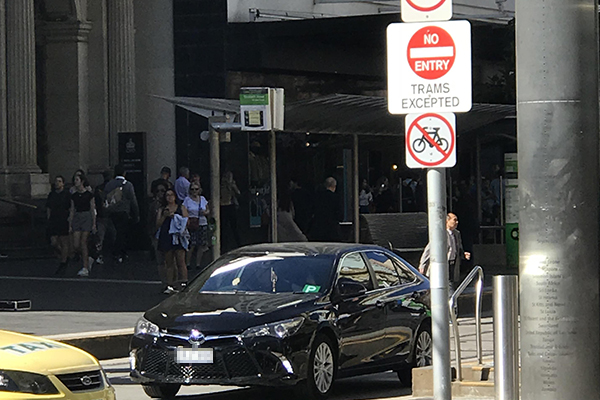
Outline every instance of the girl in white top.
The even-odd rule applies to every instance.
[[[200,267],[203,254],[208,248],[208,226],[207,215],[209,215],[208,202],[204,196],[201,196],[202,189],[199,183],[192,182],[189,188],[189,195],[184,200],[183,205],[187,208],[189,215],[188,229],[190,233],[190,247],[187,253],[186,261],[189,269],[191,268],[192,257],[196,251],[196,258],[195,262],[196,268]]]

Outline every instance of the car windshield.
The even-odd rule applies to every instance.
[[[271,253],[256,255],[251,254],[239,255],[239,254],[221,257],[215,263],[200,274],[190,285],[189,290],[193,292],[236,292],[234,291],[277,293],[289,292],[308,293],[323,293],[329,288],[335,258],[331,255],[318,255],[314,256],[296,253]]]

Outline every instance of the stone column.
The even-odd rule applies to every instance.
[[[37,162],[36,135],[36,101],[34,6],[32,0],[6,1],[7,57],[7,72],[8,142],[8,167],[16,172],[40,172]]]
[[[147,183],[149,188],[150,182],[158,176],[162,166],[170,166],[172,170],[176,170],[175,110],[173,105],[150,95],[174,96],[173,4],[173,0],[134,0],[135,10],[135,32],[136,50],[136,76],[138,129],[147,133],[147,166],[148,170]]]
[[[6,69],[6,9],[5,0],[0,0],[0,170],[5,170],[8,164],[7,153],[7,104]]]
[[[14,197],[41,197],[46,195],[49,189],[48,175],[42,173],[37,163],[36,91],[35,68],[35,29],[34,0],[29,0],[5,1],[6,45],[6,71],[7,139],[6,144],[7,148],[6,167],[0,176],[0,195]]]
[[[89,143],[88,60],[88,37],[91,30],[91,23],[84,21],[67,20],[45,22],[40,31],[44,36],[46,47],[45,74],[45,95],[46,129],[48,137],[48,169],[52,176],[59,174],[69,178],[77,168],[81,168],[87,171],[90,149]]]
[[[116,164],[118,160],[118,133],[126,131],[136,131],[135,62],[134,27],[134,11],[133,0],[107,0],[108,27],[108,78],[109,100],[109,123],[110,159],[112,164]]]

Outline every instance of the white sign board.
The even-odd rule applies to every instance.
[[[388,83],[388,109],[391,114],[401,114],[435,112],[468,112],[472,105],[471,61],[471,24],[467,21],[450,21],[434,23],[394,23],[389,25],[387,29]]]
[[[453,113],[429,113],[425,114],[407,114],[405,121],[406,163],[409,168],[442,168],[453,167],[456,163],[456,119]]]
[[[401,0],[401,17],[403,22],[421,22],[444,21],[450,20],[452,16],[452,0]]]

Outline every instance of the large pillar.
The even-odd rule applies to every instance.
[[[169,0],[134,0],[135,12],[135,36],[136,50],[137,125],[138,129],[147,133],[147,149],[148,187],[150,187],[150,182],[158,176],[162,166],[170,166],[174,171],[176,167],[175,106],[151,95],[174,96],[173,1]]]
[[[107,10],[108,20],[107,24],[108,50],[109,129],[110,153],[111,164],[116,164],[118,160],[118,132],[136,131],[135,61],[134,28],[134,11],[133,0],[107,0]]]
[[[83,168],[86,172],[89,165],[90,144],[89,139],[89,107],[88,96],[89,92],[88,75],[88,39],[91,28],[91,24],[85,21],[68,20],[45,22],[41,30],[44,35],[46,47],[45,74],[45,91],[46,130],[48,137],[48,171],[53,176],[60,174],[69,178],[77,168]]]
[[[596,0],[524,0],[516,2],[518,148],[520,211],[520,233],[521,391],[523,400],[600,399],[599,344],[599,287],[598,276],[599,254],[599,229],[598,68],[598,9]]]
[[[0,176],[0,195],[5,196],[32,197],[40,197],[47,194],[48,186],[48,176],[43,174],[37,164],[36,90],[35,73],[35,55],[34,4],[33,0],[5,1],[6,41],[6,97],[7,114],[6,125],[7,135],[6,168]]]
[[[6,82],[6,17],[5,0],[0,0],[0,170],[5,171],[8,164],[7,153],[7,99],[6,95],[7,91]]]

